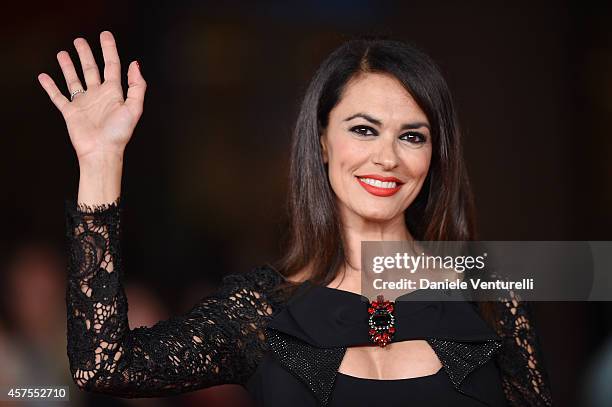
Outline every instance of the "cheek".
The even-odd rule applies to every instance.
[[[357,142],[349,137],[337,137],[329,147],[329,152],[330,178],[340,181],[344,177],[351,176],[352,173],[363,165],[368,160],[369,152],[365,144]]]
[[[402,160],[406,169],[408,177],[415,179],[425,178],[428,172],[431,160],[431,148],[421,148],[423,149],[414,150],[406,152]]]

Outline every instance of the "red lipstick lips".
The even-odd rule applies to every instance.
[[[385,197],[391,196],[398,192],[403,184],[404,183],[395,177],[385,177],[373,174],[364,174],[366,175],[357,176],[357,179],[361,186],[368,192],[376,196]],[[391,188],[386,188],[380,187],[366,183],[360,178],[367,178],[377,180],[383,182],[395,182],[397,187]]]

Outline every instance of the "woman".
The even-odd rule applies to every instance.
[[[404,302],[396,304],[397,329],[391,343],[382,348],[370,342],[366,301],[360,293],[360,242],[371,240],[474,240],[473,204],[461,151],[458,127],[449,91],[437,67],[426,55],[401,42],[376,39],[351,40],[338,48],[320,65],[305,94],[293,136],[289,209],[292,229],[286,253],[279,261],[225,277],[218,292],[201,300],[189,313],[161,322],[151,328],[129,329],[120,255],[121,174],[124,150],[141,115],[146,85],[136,61],[129,65],[127,99],[122,98],[119,57],[112,33],[105,31],[99,35],[105,63],[103,82],[85,39],[75,40],[87,88],[82,87],[69,56],[64,50],[57,55],[72,99],[66,99],[48,75],[38,75],[41,84],[64,117],[81,168],[77,202],[67,202],[67,233],[70,243],[68,292],[68,355],[75,382],[82,389],[124,397],[150,397],[176,394],[225,383],[244,384],[258,405],[273,406],[413,405],[496,406],[542,406],[551,404],[534,332],[525,307],[517,302],[493,304]]]

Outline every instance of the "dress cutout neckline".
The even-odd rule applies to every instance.
[[[395,382],[401,382],[403,383],[429,379],[432,379],[437,376],[443,374],[443,369],[445,368],[441,367],[434,373],[426,375],[407,378],[391,379],[381,379],[367,378],[350,375],[339,371],[338,370],[337,375],[352,380],[360,382],[372,382],[376,383]]]

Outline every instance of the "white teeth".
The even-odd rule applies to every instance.
[[[396,182],[381,182],[383,181],[367,178],[360,178],[360,180],[367,184],[381,188],[389,188],[389,189],[398,187]]]

